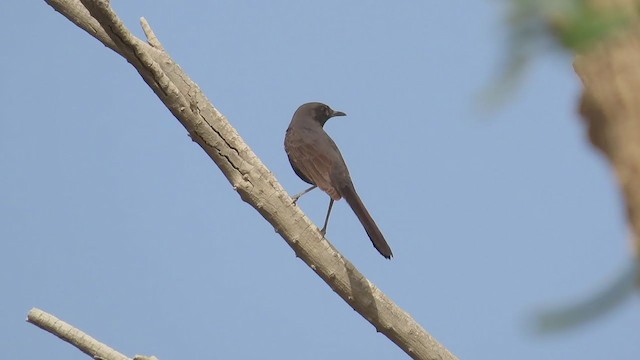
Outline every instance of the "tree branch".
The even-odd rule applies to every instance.
[[[142,24],[149,43],[144,42],[130,33],[105,0],[45,0],[52,7],[131,63],[164,104],[187,130],[193,141],[199,145],[219,167],[242,199],[256,209],[275,229],[291,247],[298,256],[356,311],[413,358],[420,359],[456,359],[453,355],[433,338],[406,312],[399,307],[363,275],[324,238],[318,229],[292,201],[290,197],[267,168],[261,162],[226,119],[211,103],[194,83],[164,50],[144,19]]]
[[[48,313],[36,308],[34,308],[29,311],[27,318],[27,322],[31,323],[69,343],[94,359],[113,360],[131,360],[126,356],[93,338],[80,330]]]

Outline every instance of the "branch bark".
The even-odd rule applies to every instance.
[[[71,344],[94,359],[115,360],[131,360],[126,356],[93,338],[80,330],[48,313],[36,308],[30,310],[27,317],[27,321],[57,336],[61,339]]]
[[[288,194],[220,112],[215,108],[198,87],[165,51],[145,20],[141,19],[148,43],[141,40],[132,35],[105,0],[45,0],[57,11],[131,63],[145,81],[188,132],[193,141],[199,145],[217,165],[243,200],[252,206],[273,226],[299,257],[354,309],[410,356],[416,359],[456,359],[453,355],[433,338],[425,329],[366,278],[323,237],[318,229],[292,201]]]
[[[31,323],[71,344],[95,360],[131,360],[130,358],[120,353],[114,349],[100,342],[89,335],[52,315],[37,308],[32,308],[27,315],[27,322]],[[150,356],[136,355],[132,360],[159,360],[154,356]]]
[[[584,85],[580,108],[580,112],[588,128],[591,143],[609,159],[616,173],[626,204],[626,213],[633,235],[634,254],[639,258],[640,220],[640,103],[638,96],[640,89],[640,35],[636,0],[594,0],[590,2],[596,9],[609,10],[613,8],[623,11],[630,16],[637,14],[632,24],[622,32],[584,53],[577,56],[574,62],[574,68]]]

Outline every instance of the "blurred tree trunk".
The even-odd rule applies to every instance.
[[[589,137],[593,145],[601,151],[611,163],[617,176],[626,204],[626,212],[633,237],[634,250],[637,259],[640,236],[640,36],[637,13],[638,0],[592,0],[590,4],[600,10],[607,10],[613,8],[622,9],[633,17],[630,26],[592,47],[587,51],[577,56],[574,63],[575,70],[583,82],[584,87],[580,107],[580,112],[589,129]]]

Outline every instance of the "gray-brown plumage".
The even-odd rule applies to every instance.
[[[393,254],[383,235],[372,218],[356,192],[345,162],[337,146],[324,130],[323,126],[329,118],[336,116],[346,116],[343,112],[335,111],[325,104],[315,102],[304,104],[297,109],[287,130],[285,138],[285,150],[294,171],[302,180],[314,186],[294,198],[294,202],[303,194],[311,190],[317,186],[331,197],[328,213],[322,231],[324,235],[332,206],[334,202],[344,197],[360,221],[376,249],[386,258],[391,258]]]

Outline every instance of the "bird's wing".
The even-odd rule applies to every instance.
[[[316,146],[312,143],[303,143],[295,145],[295,167],[314,184],[327,193],[332,199],[337,200],[341,199],[341,196],[336,188],[332,186],[330,178],[333,164],[332,165],[331,157],[318,151]]]

